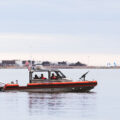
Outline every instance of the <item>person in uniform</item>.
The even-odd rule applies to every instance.
[[[42,80],[46,79],[43,74],[41,74],[40,79],[44,79]]]
[[[52,79],[57,79],[57,78],[53,72],[51,78]]]
[[[39,79],[39,77],[37,75],[36,73],[34,79]]]

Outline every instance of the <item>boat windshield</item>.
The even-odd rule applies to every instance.
[[[57,79],[67,78],[66,77],[61,71],[35,71],[33,72],[32,72],[31,76],[32,80],[35,79],[52,79],[52,75],[55,75],[53,76]]]
[[[34,72],[32,75],[32,79],[48,79],[48,73],[46,72]]]
[[[66,78],[66,76],[60,71],[55,71],[57,78]]]

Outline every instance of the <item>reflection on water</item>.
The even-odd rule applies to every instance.
[[[48,115],[50,119],[53,116],[57,116],[58,118],[56,119],[67,119],[69,116],[71,120],[73,116],[75,118],[79,117],[83,117],[83,118],[88,116],[92,117],[94,116],[93,111],[96,111],[96,93],[72,93],[52,94],[48,94],[32,93],[28,93],[29,97],[29,111],[30,115],[40,115],[44,116]]]
[[[18,92],[7,92],[5,93],[0,93],[0,109],[0,113],[2,120],[13,120],[17,118],[17,120],[38,120],[42,119],[49,120],[65,120],[69,118],[69,120],[73,120],[73,118],[77,120],[77,119],[82,118],[82,119],[87,118],[94,118],[97,109],[96,100],[96,93],[72,93],[46,94],[36,93]]]

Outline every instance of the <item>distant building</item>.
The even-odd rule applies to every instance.
[[[29,60],[28,59],[29,64],[30,64],[34,65],[35,63],[35,61]]]
[[[22,61],[22,64],[25,65],[26,61],[24,61],[26,60]]]
[[[79,62],[73,63],[72,63],[68,66],[86,66],[86,64],[84,64],[78,61]]]
[[[32,65],[34,65],[35,61],[27,60],[23,60],[22,63],[24,65],[26,65],[26,61],[27,62]]]
[[[52,64],[48,61],[43,61],[42,64],[44,66],[50,66]]]
[[[63,61],[64,62],[58,62],[58,65],[63,66],[61,65],[66,66],[67,64],[67,62]]]
[[[2,66],[11,66],[16,65],[16,61],[14,60],[2,60]]]

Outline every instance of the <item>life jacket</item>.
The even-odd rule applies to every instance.
[[[53,76],[52,75],[51,79],[57,79],[57,77]]]
[[[47,79],[45,77],[41,77],[40,79]]]

